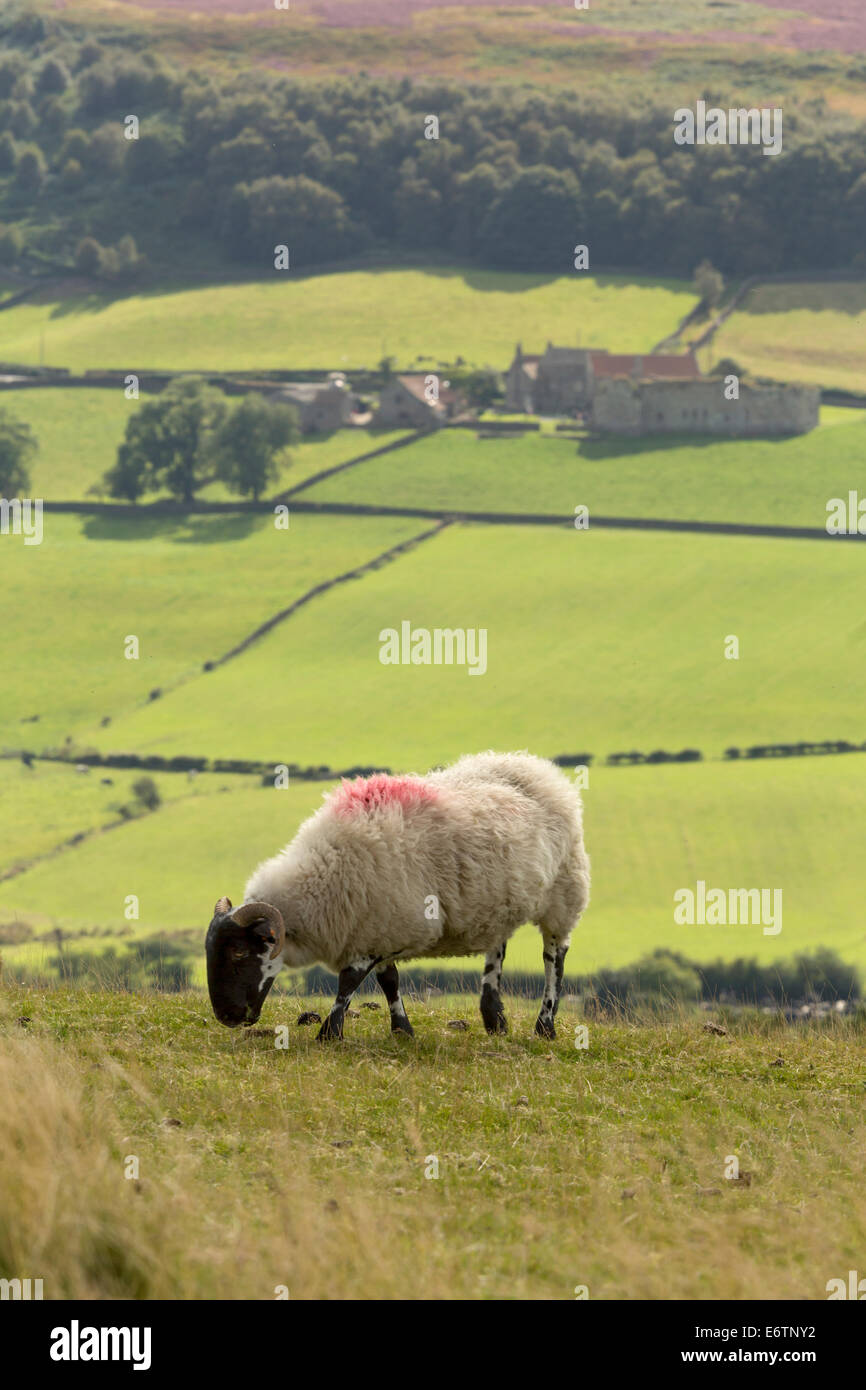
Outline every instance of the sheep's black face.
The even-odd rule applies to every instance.
[[[230,912],[216,911],[209,927],[205,942],[209,993],[215,1017],[226,1026],[252,1025],[258,1020],[264,1001],[283,962],[280,958],[272,959],[271,953],[274,937],[270,925],[264,921],[242,926],[235,922]]]

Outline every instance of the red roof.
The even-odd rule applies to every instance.
[[[650,354],[646,355],[628,354],[611,354],[604,352],[592,352],[591,357],[594,374],[598,377],[632,376],[643,379],[655,378],[689,380],[698,379],[701,375],[694,355]]]

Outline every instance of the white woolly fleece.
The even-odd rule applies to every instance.
[[[589,901],[590,866],[583,842],[581,801],[575,786],[554,764],[525,753],[487,753],[465,756],[450,767],[421,778],[374,778],[344,785],[332,793],[283,851],[259,865],[247,882],[244,901],[266,901],[280,909],[287,927],[283,961],[292,967],[319,961],[335,972],[362,958],[406,958],[486,954],[526,922],[536,923],[553,941],[565,943]]]

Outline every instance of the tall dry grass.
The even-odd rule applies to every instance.
[[[823,1298],[827,1280],[866,1267],[866,1197],[861,1173],[866,1144],[862,1081],[866,1042],[859,1028],[779,1029],[763,1023],[730,1024],[727,1036],[705,1034],[696,1015],[590,1024],[590,1049],[576,1051],[569,1018],[552,1046],[530,1038],[531,1006],[512,1000],[510,1037],[487,1040],[477,1022],[475,998],[413,1005],[417,1045],[392,1042],[383,1014],[364,1011],[341,1047],[319,1048],[308,1030],[291,1027],[287,1051],[275,1050],[272,1033],[236,1034],[213,1025],[202,996],[113,995],[60,989],[7,992],[0,1009],[0,1277],[42,1278],[45,1298],[273,1298],[282,1284],[294,1299],[566,1298],[586,1284],[591,1298]],[[732,1185],[722,1175],[728,1154],[736,1154],[750,1181]],[[268,1005],[271,1025],[297,1004]],[[425,1178],[430,1154],[439,1160],[439,1179]],[[469,1032],[446,1028],[455,1015],[469,1021]],[[139,1177],[127,1177],[130,1155],[138,1158]]]

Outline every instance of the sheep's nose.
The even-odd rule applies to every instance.
[[[229,1014],[224,1011],[215,1011],[217,1019],[223,1025],[230,1027],[237,1027],[245,1021],[243,1015]]]

